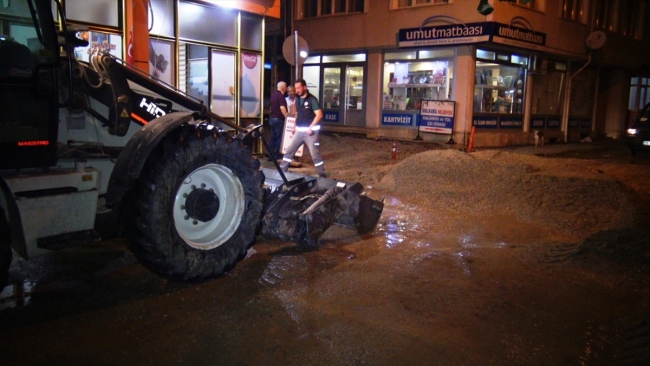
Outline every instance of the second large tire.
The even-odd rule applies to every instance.
[[[254,241],[256,230],[260,222],[263,205],[263,176],[259,169],[260,164],[238,140],[229,140],[225,135],[217,137],[204,131],[202,135],[191,128],[184,128],[169,135],[148,160],[140,176],[131,190],[126,208],[126,226],[132,249],[143,264],[161,276],[184,281],[200,281],[218,276],[233,267],[245,254]],[[212,209],[204,208],[212,202]],[[194,194],[200,191],[204,195]],[[197,208],[190,211],[190,206]]]

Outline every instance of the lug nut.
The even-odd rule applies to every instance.
[[[197,225],[198,223],[198,221],[197,220],[193,220],[193,225]]]
[[[189,216],[187,215],[185,215],[184,218],[184,220],[189,220]]]
[[[188,196],[188,194],[187,193],[183,193],[183,198],[187,198]]]
[[[201,183],[201,188],[205,188],[206,186],[206,184],[205,183]]]
[[[186,209],[185,205],[181,205],[180,208],[181,210],[185,210]]]
[[[196,189],[196,186],[195,185],[191,185],[191,189],[194,190]]]

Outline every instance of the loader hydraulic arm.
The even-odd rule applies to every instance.
[[[73,73],[76,90],[88,95],[109,107],[109,117],[103,116],[86,104],[84,99],[78,99],[82,104],[73,104],[73,108],[82,109],[95,117],[109,127],[109,133],[123,137],[127,132],[132,119],[144,124],[173,111],[173,104],[194,112],[206,120],[216,121],[238,132],[245,132],[246,129],[213,113],[200,101],[170,86],[161,83],[142,71],[123,63],[113,56],[107,53],[93,55],[90,63],[80,62],[76,60],[71,60],[74,64]],[[129,82],[135,83],[148,92],[161,97],[157,98],[137,92],[130,87]]]

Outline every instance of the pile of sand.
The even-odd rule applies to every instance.
[[[437,150],[416,154],[402,161],[387,172],[377,187],[411,202],[442,210],[451,210],[477,215],[496,215],[502,213],[514,215],[524,221],[540,223],[570,234],[587,235],[598,230],[613,229],[625,224],[629,200],[624,188],[618,181],[601,174],[568,174],[561,166],[553,168],[561,174],[549,174],[546,159],[509,153],[475,155],[453,150]]]

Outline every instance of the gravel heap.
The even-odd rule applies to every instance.
[[[321,154],[325,162],[325,167],[332,177],[339,180],[354,182],[360,182],[366,186],[375,186],[387,174],[398,161],[423,151],[443,149],[438,143],[420,143],[398,142],[397,161],[391,160],[393,142],[389,140],[374,140],[363,137],[331,133],[320,135],[321,149]],[[311,167],[312,161],[307,148],[301,161],[308,163],[303,169],[291,169],[294,171],[305,174],[315,174],[315,168]]]
[[[562,233],[583,236],[602,230],[613,229],[625,224],[627,217],[626,205],[629,201],[623,187],[618,181],[597,173],[573,174],[574,168],[571,163],[558,167],[559,162],[548,159],[504,152],[486,152],[479,154],[469,154],[454,150],[436,150],[419,153],[405,159],[395,166],[382,178],[378,188],[391,192],[408,201],[443,211],[448,210],[475,215],[496,215],[501,213],[517,216],[520,220],[549,225]],[[554,165],[553,175],[547,174],[549,164]]]

